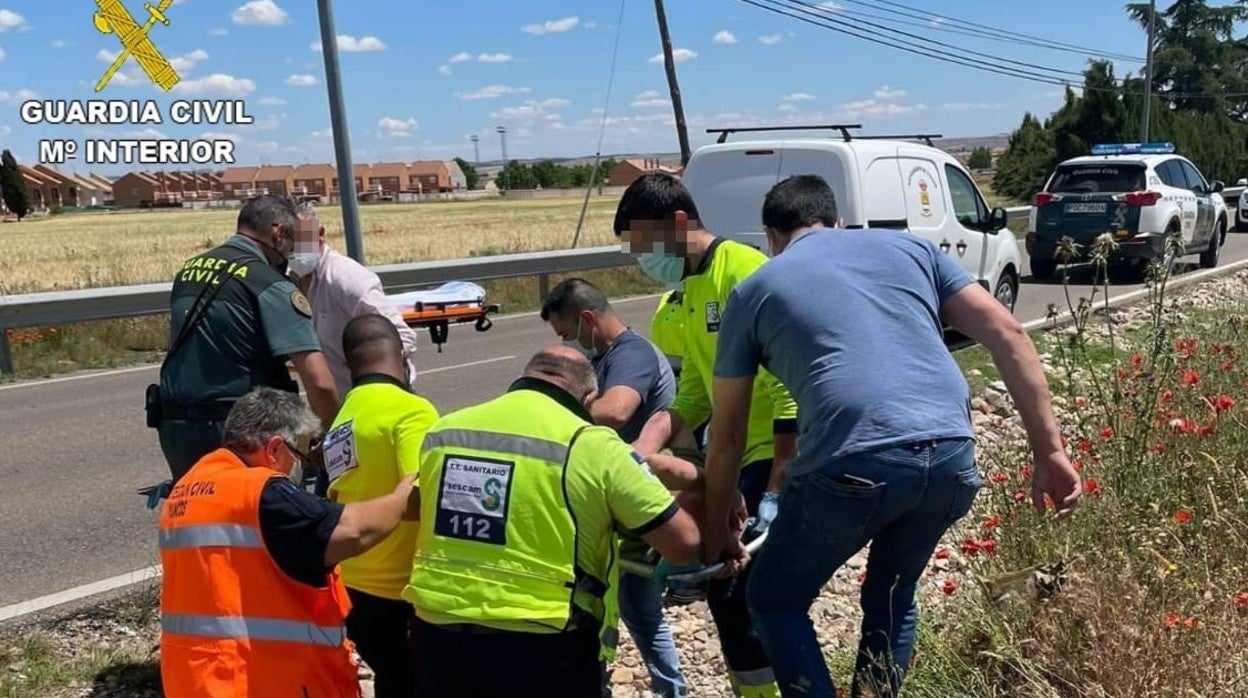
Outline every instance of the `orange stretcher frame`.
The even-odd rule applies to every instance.
[[[421,327],[428,328],[432,342],[436,345],[439,353],[449,337],[449,328],[451,324],[475,323],[475,329],[479,332],[485,332],[492,328],[492,320],[488,317],[492,313],[497,313],[500,305],[474,302],[466,303],[459,302],[437,303],[418,302],[412,309],[400,311],[405,324],[413,328]]]

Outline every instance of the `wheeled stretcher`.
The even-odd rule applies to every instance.
[[[475,329],[479,332],[485,332],[493,327],[489,315],[498,312],[499,305],[485,303],[486,290],[475,283],[458,281],[443,284],[433,289],[386,295],[387,299],[401,315],[408,326],[429,328],[431,339],[440,353],[449,336],[449,328],[451,324],[475,323]]]

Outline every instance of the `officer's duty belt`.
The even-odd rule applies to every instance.
[[[233,402],[219,403],[175,404],[166,403],[161,405],[161,418],[167,420],[202,421],[224,421],[233,405]]]

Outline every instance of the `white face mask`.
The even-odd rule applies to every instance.
[[[298,277],[303,277],[312,273],[318,267],[320,256],[319,252],[296,252],[290,255],[288,259],[288,270]]]

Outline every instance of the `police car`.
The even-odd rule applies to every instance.
[[[701,147],[692,155],[681,179],[698,205],[702,225],[713,234],[769,251],[761,223],[761,208],[765,195],[776,183],[793,175],[815,174],[824,177],[834,192],[843,227],[903,230],[929,240],[953,259],[1009,309],[1013,309],[1019,292],[1021,256],[1016,238],[1006,227],[1008,215],[1003,208],[990,209],[969,173],[956,158],[931,145],[936,133],[905,136],[868,136],[849,133],[859,125],[831,125],[707,129],[721,135],[717,143]],[[840,137],[775,138],[726,142],[729,135],[739,131],[832,130]]]
[[[1248,179],[1239,179],[1236,184],[1241,187],[1245,187],[1239,196],[1238,201],[1236,219],[1236,230],[1242,232],[1248,232]]]
[[[1182,254],[1199,253],[1202,268],[1215,268],[1230,218],[1221,192],[1225,185],[1218,181],[1208,182],[1189,160],[1176,154],[1173,143],[1097,144],[1089,156],[1075,157],[1058,165],[1042,191],[1034,196],[1026,242],[1032,276],[1042,279],[1052,277],[1059,263],[1086,261],[1098,236],[1109,232],[1119,244],[1113,259],[1143,269],[1151,260],[1167,266],[1176,261],[1167,240],[1173,236],[1183,241]],[[1077,253],[1068,258],[1058,253],[1062,237],[1069,237],[1078,244]]]

